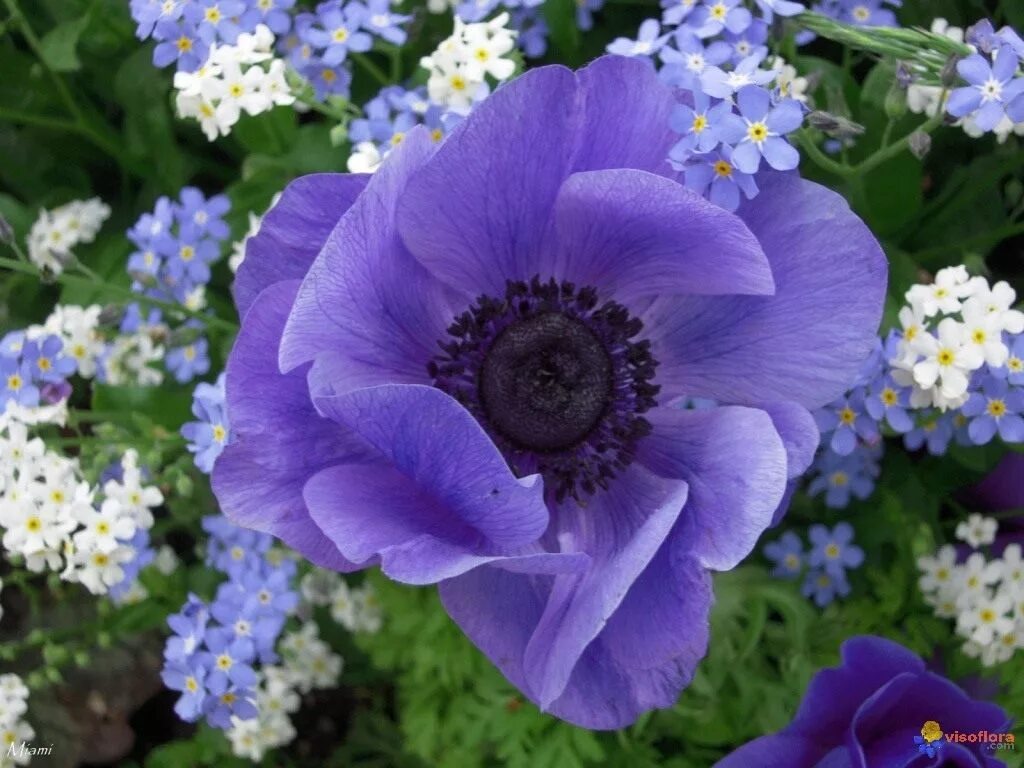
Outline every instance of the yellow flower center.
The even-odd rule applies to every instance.
[[[702,133],[708,126],[708,121],[706,115],[696,115],[693,120],[692,127],[692,131],[695,133]]]
[[[49,358],[44,357],[40,357],[37,362],[38,368],[42,371],[49,371],[52,367],[52,363]]]
[[[722,20],[726,17],[728,10],[724,3],[718,3],[711,7],[710,14],[716,20]]]
[[[719,160],[714,164],[713,169],[716,175],[722,178],[731,177],[733,171],[731,164],[724,160]]]
[[[834,543],[830,543],[825,549],[825,553],[828,558],[833,559],[838,558],[840,553],[840,548]]]
[[[452,89],[460,92],[466,89],[467,85],[465,80],[461,75],[456,74],[451,77],[450,82]]]
[[[180,258],[184,261],[189,261],[193,259],[195,255],[195,250],[193,246],[187,245],[183,245],[180,249],[179,254]]]
[[[843,487],[847,485],[849,481],[848,475],[842,471],[837,471],[832,473],[831,478],[831,484],[836,487]]]
[[[7,388],[13,391],[17,391],[21,389],[23,385],[23,380],[19,374],[11,374],[7,379]]]
[[[222,17],[222,14],[218,6],[214,5],[206,9],[204,15],[205,20],[213,24],[219,23]]]
[[[979,616],[980,620],[985,623],[990,623],[994,621],[996,617],[996,613],[992,609],[986,608],[980,611]]]
[[[213,437],[215,441],[219,443],[224,442],[226,435],[226,431],[223,426],[218,424],[213,426]]]
[[[891,388],[885,387],[881,394],[881,401],[887,406],[894,406],[898,401],[898,397],[896,392]]]
[[[347,39],[349,35],[347,28],[341,27],[335,29],[332,35],[332,39],[337,43],[344,43]]]
[[[105,535],[110,532],[110,527],[108,523],[104,521],[102,521],[97,524],[96,529],[99,534]]]
[[[183,34],[177,41],[176,45],[179,52],[184,53],[191,51],[193,45],[193,41]]]
[[[856,419],[856,414],[852,409],[847,406],[842,409],[839,413],[839,419],[842,424],[848,426],[853,425]]]
[[[222,654],[217,657],[216,666],[221,670],[229,670],[233,664],[233,660],[229,654]]]
[[[404,133],[400,132],[397,132],[391,137],[390,142],[392,146],[398,146],[404,139]]]
[[[329,69],[324,69],[321,74],[322,79],[329,84],[333,83],[337,78],[337,74],[333,70]]]
[[[748,127],[748,136],[750,140],[756,143],[762,143],[768,136],[768,128],[764,123],[760,122],[750,123]]]
[[[948,366],[953,364],[955,360],[955,354],[952,349],[944,348],[939,350],[937,357],[939,364],[943,366]]]
[[[43,526],[42,522],[40,518],[36,516],[31,516],[26,521],[26,527],[29,531],[33,533],[37,533],[41,530]]]
[[[990,399],[987,404],[987,412],[991,417],[999,418],[1005,415],[1007,411],[1007,407],[1005,401],[998,399]]]
[[[1010,371],[1016,373],[1024,371],[1024,360],[1016,357],[1010,357],[1008,360],[1007,365]]]

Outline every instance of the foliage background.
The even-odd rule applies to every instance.
[[[853,521],[868,564],[852,575],[853,597],[820,611],[799,594],[799,585],[772,580],[758,555],[734,572],[717,576],[711,651],[675,708],[648,715],[623,732],[590,733],[541,714],[520,696],[447,619],[433,590],[401,587],[372,574],[386,614],[384,631],[355,640],[340,630],[329,638],[347,661],[340,688],[305,701],[295,745],[264,760],[265,765],[521,767],[646,766],[707,767],[733,747],[789,721],[813,672],[837,661],[841,639],[860,632],[884,635],[905,644],[957,679],[974,679],[1012,713],[1024,713],[1024,655],[987,672],[960,653],[948,622],[934,618],[916,588],[915,558],[952,539],[952,527],[968,511],[955,494],[993,467],[1006,447],[954,449],[943,460],[909,455],[896,445],[887,454],[876,494],[838,514],[799,494],[785,524],[802,531],[811,522]],[[32,277],[4,273],[0,281],[0,332],[40,321],[56,302],[80,304],[113,300],[109,286],[129,286],[124,266],[131,247],[122,233],[159,197],[189,184],[231,196],[233,236],[245,234],[248,212],[262,212],[287,181],[306,172],[344,170],[347,147],[332,144],[332,123],[285,108],[242,121],[229,137],[209,144],[195,125],[174,119],[170,73],[151,66],[151,48],[136,41],[125,0],[32,0],[21,4],[0,0],[0,209],[22,242],[39,209],[98,194],[114,211],[97,240],[77,253],[84,263],[107,280],[107,285],[41,284]],[[135,744],[118,765],[152,768],[239,764],[219,732],[178,723],[156,677],[164,618],[179,607],[188,590],[209,591],[208,574],[195,566],[151,587],[146,603],[119,609],[73,604],[67,586],[54,581],[33,625],[17,620],[30,614],[4,591],[7,618],[0,629],[6,668],[30,669],[44,659],[58,673],[33,701],[38,731],[62,753],[100,761],[118,738]],[[959,263],[1024,288],[1024,145],[1014,136],[1002,146],[952,129],[938,132],[924,163],[905,152],[862,176],[841,179],[804,162],[802,172],[842,191],[883,242],[891,264],[889,324],[909,285],[943,265]],[[123,416],[129,427],[152,436],[149,459],[168,467],[172,519],[161,532],[186,556],[194,549],[199,517],[216,511],[207,484],[158,435],[187,421],[191,392],[171,384],[149,389],[98,385],[75,395],[77,405]],[[870,155],[889,121],[896,136],[909,132],[920,118],[885,110],[894,70],[821,41],[794,57],[799,71],[822,77],[817,106],[850,117],[868,128],[849,159]],[[573,0],[548,0],[545,10],[553,32],[546,61],[581,65],[600,53],[611,38],[632,34],[642,19],[658,14],[656,1],[610,0],[592,33],[581,34],[572,22]],[[987,6],[979,0],[907,0],[899,15],[905,26],[941,16],[962,27],[992,12],[1024,30],[1024,4],[1013,0]],[[418,13],[410,43],[396,56],[370,55],[385,72],[415,78],[417,60],[449,33],[449,18]],[[231,318],[230,273],[221,261],[207,294],[218,315]],[[211,327],[212,370],[219,370],[232,341],[230,334]],[[382,85],[362,70],[355,77],[353,101],[361,105]],[[113,711],[93,713],[87,695],[102,690]],[[1024,765],[1024,750],[1007,756],[1011,766]]]

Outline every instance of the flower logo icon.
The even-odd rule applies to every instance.
[[[924,723],[921,729],[920,736],[915,736],[914,741],[917,746],[918,752],[932,758],[941,750],[943,733],[940,726],[937,721],[929,720]]]

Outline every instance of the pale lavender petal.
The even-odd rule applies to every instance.
[[[450,532],[461,542],[463,533],[476,535],[477,546],[518,547],[535,541],[548,526],[548,512],[543,500],[543,486],[537,475],[517,479],[488,435],[467,410],[445,393],[430,386],[384,385],[315,400],[322,413],[357,434],[378,451],[382,460],[408,479],[410,488],[431,499],[439,511],[437,519],[450,521],[450,531],[429,523],[430,515],[425,513],[422,532],[444,537]],[[317,517],[349,515],[350,536],[357,537],[356,527],[367,520],[359,510],[350,514],[343,509],[347,502],[341,493],[334,500],[337,510],[326,509]],[[380,502],[378,513],[383,521],[390,514],[387,503]],[[364,502],[372,506],[372,493]],[[339,540],[339,547],[350,545]]]
[[[676,408],[658,408],[646,414],[654,430],[638,445],[638,460],[659,476],[685,480],[690,489],[680,528],[688,550],[704,567],[720,570],[733,568],[750,553],[759,537],[768,527],[785,491],[788,477],[786,448],[766,411],[751,408],[723,407],[704,410],[684,410]]]
[[[365,460],[369,452],[350,431],[318,415],[310,400],[303,368],[283,376],[277,369],[277,348],[288,313],[299,288],[298,280],[276,283],[260,294],[249,311],[226,366],[227,410],[231,439],[214,466],[212,477],[213,488],[223,513],[236,524],[273,534],[317,564],[338,570],[351,570],[357,566],[344,558],[311,519],[302,497],[302,489],[308,479],[326,467],[345,462]]]
[[[416,129],[409,134],[373,176],[366,189],[332,233],[305,278],[286,327],[281,346],[280,365],[286,370],[326,353],[351,361],[354,368],[378,370],[380,381],[426,382],[426,364],[433,356],[452,316],[444,289],[408,253],[395,233],[394,210],[410,175],[433,154],[434,144],[424,130]]]
[[[619,302],[653,293],[740,294],[770,294],[774,289],[769,265],[757,241],[738,217],[723,210],[674,181],[642,171],[625,169],[576,173],[564,182],[556,203],[556,224],[560,249],[555,275],[578,284],[594,286]]]
[[[584,576],[556,576],[545,611],[526,649],[524,669],[528,686],[544,708],[562,695],[576,665],[587,646],[600,632],[608,618],[617,608],[633,583],[652,559],[672,529],[686,500],[686,482],[658,478],[636,464],[626,469],[607,490],[591,499],[584,511],[571,502],[558,509],[556,527],[562,550],[588,552],[594,564]]]
[[[659,363],[659,382],[667,393],[711,398],[721,402],[755,405],[776,400],[793,401],[812,409],[829,403],[844,392],[856,376],[859,365],[875,346],[887,279],[887,261],[876,240],[839,195],[816,184],[785,174],[764,174],[762,194],[742,207],[740,215],[759,239],[772,266],[777,291],[773,297],[689,297],[659,300],[643,318]],[[836,311],[837,300],[842,301],[842,311]]]
[[[233,287],[233,291],[239,315],[243,317],[256,297],[262,290],[276,282],[303,278],[335,226],[365,187],[370,177],[366,175],[325,173],[304,176],[290,183],[283,191],[280,200],[263,216],[258,233],[247,241],[245,248],[245,258],[239,268]]]

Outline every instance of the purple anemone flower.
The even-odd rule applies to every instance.
[[[858,636],[845,641],[841,647],[842,665],[817,672],[793,721],[782,731],[753,740],[718,762],[714,768],[811,768],[828,766],[916,766],[935,765],[929,760],[918,759],[917,739],[926,723],[937,723],[941,728],[964,733],[1005,733],[1011,722],[1006,712],[995,704],[974,700],[948,679],[927,670],[923,661],[903,646],[878,636]],[[985,741],[942,741],[942,766],[973,766],[991,768],[1002,765]]]
[[[214,467],[213,485],[225,515],[236,523],[276,535],[314,562],[343,572],[378,565],[392,580],[439,585],[445,610],[512,682],[543,709],[587,728],[621,728],[649,709],[672,705],[707,649],[712,570],[731,569],[750,553],[782,502],[789,481],[808,468],[819,439],[810,411],[841,395],[874,345],[885,291],[886,262],[879,245],[838,194],[789,174],[764,174],[761,194],[734,215],[682,186],[665,158],[677,137],[669,125],[676,98],[645,61],[604,56],[577,74],[558,66],[533,69],[484,100],[439,146],[421,126],[411,131],[373,176],[322,174],[291,183],[249,244],[233,290],[243,324],[227,365],[227,409],[233,437]],[[675,406],[682,397],[712,398],[720,406],[690,411]]]

